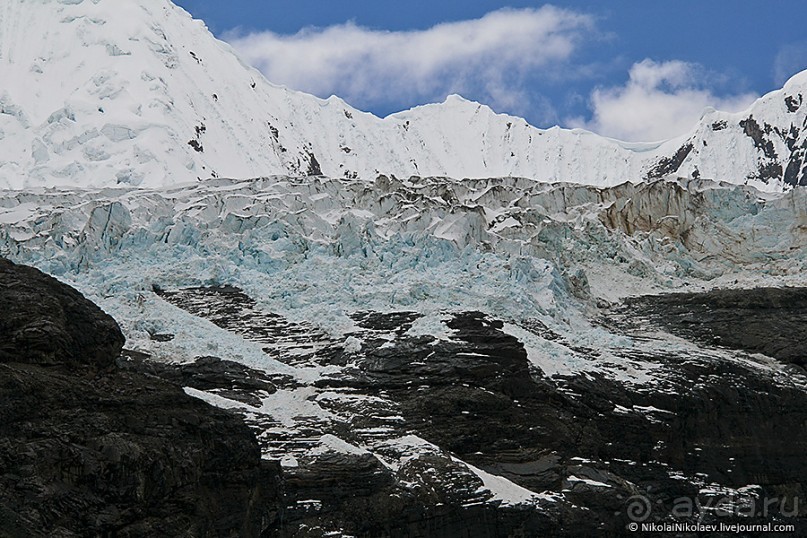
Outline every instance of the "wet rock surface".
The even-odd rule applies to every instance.
[[[222,360],[216,357],[202,357],[189,364],[174,364],[151,361],[148,355],[125,349],[117,362],[120,370],[137,372],[168,381],[180,387],[189,387],[200,390],[212,391],[230,399],[254,406],[260,405],[260,396],[272,394],[277,390],[271,378],[264,373],[244,366],[236,362]]]
[[[748,290],[734,289],[718,289],[706,293],[674,294],[632,299],[627,302],[627,309],[638,313],[640,317],[634,320],[634,324],[650,323],[662,327],[679,336],[714,346],[720,346],[764,354],[782,361],[803,366],[807,360],[807,288],[757,288]]]
[[[421,316],[413,312],[356,313],[357,331],[348,337],[362,344],[353,350],[327,339],[317,342],[309,364],[336,368],[308,383],[276,381],[277,391],[258,406],[241,408],[260,439],[264,458],[282,463],[284,487],[281,515],[267,536],[482,536],[629,536],[629,522],[786,523],[805,533],[807,468],[801,463],[807,444],[807,430],[803,418],[807,381],[801,374],[757,362],[749,356],[702,347],[675,350],[653,345],[623,349],[616,362],[622,369],[647,371],[653,377],[639,384],[614,369],[597,373],[548,375],[533,362],[511,326],[480,312],[445,313],[443,321],[449,337],[440,339],[410,331]],[[606,365],[606,354],[565,339],[534,319],[519,328],[598,364]],[[646,315],[638,302],[610,312],[631,335],[631,320]],[[249,329],[251,319],[238,307],[239,330],[271,348],[263,332]],[[215,304],[240,296],[229,291],[214,298]],[[276,412],[282,406],[295,406],[296,415]],[[282,339],[280,347],[294,349],[293,341]],[[299,355],[291,354],[287,363],[299,364]],[[275,350],[266,353],[284,359],[284,352]],[[792,303],[784,298],[769,308]],[[661,303],[675,313],[676,303]]]
[[[279,470],[276,464],[260,461],[258,442],[240,418],[186,395],[179,387],[150,375],[117,369],[114,364],[125,339],[114,321],[76,291],[35,270],[0,260],[2,359],[0,366],[0,537],[73,536],[257,536],[272,520]]]
[[[560,496],[552,506],[525,512],[526,527],[506,511],[497,513],[498,524],[481,535],[517,535],[527,529],[555,535],[619,535],[630,521],[625,514],[626,499],[641,495],[651,500],[657,520],[669,519],[677,498],[704,499],[705,484],[718,484],[730,492],[756,483],[759,498],[803,498],[807,472],[799,462],[801,452],[807,448],[807,434],[800,409],[807,401],[803,389],[777,387],[776,381],[729,362],[661,354],[624,358],[656,363],[663,384],[654,390],[639,391],[607,377],[581,376],[550,379],[529,365],[524,349],[517,339],[501,332],[502,324],[477,312],[455,315],[447,324],[455,330],[455,343],[420,346],[431,353],[424,368],[401,360],[400,356],[418,357],[416,342],[407,342],[405,355],[388,348],[367,351],[366,373],[373,380],[363,387],[384,391],[398,404],[410,429],[464,461],[535,492],[552,492]],[[790,432],[792,442],[782,443],[782,431]]]
[[[17,265],[0,257],[0,304],[3,308],[0,317],[0,363],[15,362],[48,365],[91,365],[99,367],[111,366],[123,345],[124,338],[116,322],[83,297],[80,293],[35,269]]]
[[[807,380],[802,371],[740,351],[727,351],[725,341],[712,338],[725,323],[730,334],[754,332],[732,324],[743,322],[789,340],[774,350],[798,348],[798,331],[781,319],[798,324],[803,290],[770,290],[643,298],[607,310],[613,330],[647,344],[596,350],[555,332],[537,320],[498,320],[480,311],[442,313],[443,337],[419,331],[423,316],[415,312],[359,312],[352,315],[356,330],[340,341],[266,311],[239,288],[219,287],[154,292],[161,298],[259,345],[267,356],[266,370],[207,355],[183,364],[165,363],[129,349],[108,360],[45,365],[12,357],[0,365],[0,536],[113,536],[422,537],[627,536],[629,522],[794,524],[798,533],[807,532],[807,469],[802,462],[807,446]],[[595,367],[581,372],[545,371],[548,358],[525,346],[527,336],[571,355]],[[701,344],[667,348],[646,334],[649,328],[665,329]],[[76,297],[75,316],[101,319],[100,328],[110,327],[111,319]],[[22,326],[29,322],[19,305],[13,318]],[[6,264],[6,274],[31,274]],[[760,351],[743,340],[732,347]],[[123,339],[112,340],[117,355]],[[33,306],[28,316],[44,315]]]

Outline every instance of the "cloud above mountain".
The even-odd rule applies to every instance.
[[[778,85],[782,85],[793,75],[803,70],[807,64],[807,41],[799,41],[783,45],[779,50],[774,60],[773,71],[774,82]]]
[[[696,64],[675,60],[659,62],[648,59],[632,64],[625,84],[597,87],[588,96],[569,93],[567,99],[588,100],[589,115],[563,119],[562,108],[569,103],[554,102],[540,90],[552,83],[556,89],[579,78],[596,80],[605,73],[614,73],[615,65],[584,64],[580,52],[604,37],[593,15],[551,6],[537,8],[496,10],[478,19],[442,23],[423,30],[390,31],[367,28],[351,22],[320,28],[311,26],[289,36],[268,31],[244,34],[234,31],[224,36],[247,62],[257,67],[273,82],[323,97],[338,95],[357,107],[374,110],[388,106],[395,110],[417,104],[441,100],[453,92],[487,104],[498,111],[522,115],[544,127],[557,122],[572,127],[582,127],[607,136],[632,141],[656,141],[680,135],[691,129],[708,106],[733,112],[745,108],[758,96],[740,92],[716,92],[718,77]]]
[[[646,59],[633,65],[629,73],[629,79],[624,85],[597,89],[592,92],[590,103],[593,115],[591,119],[576,118],[568,121],[573,126],[582,127],[603,135],[630,141],[653,141],[667,139],[684,134],[693,127],[708,107],[731,112],[746,109],[757,96],[748,93],[717,95],[702,82],[711,77],[698,65],[677,60],[661,62]]]
[[[247,34],[231,33],[225,36],[245,60],[260,69],[271,81],[324,97],[335,94],[358,106],[370,107],[385,103],[435,101],[451,93],[461,93],[486,102],[496,108],[516,113],[528,106],[530,95],[523,80],[540,69],[556,75],[578,48],[594,32],[595,22],[592,16],[546,5],[536,9],[500,9],[477,19],[443,23],[424,30],[388,31],[366,28],[350,22],[323,28],[306,28],[293,35],[283,35],[268,31]]]

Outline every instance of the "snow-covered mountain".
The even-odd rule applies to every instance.
[[[498,177],[513,176],[605,186],[673,174],[747,183],[766,190],[781,190],[784,186],[807,183],[805,165],[807,72],[796,76],[781,90],[767,95],[741,114],[707,113],[689,135],[657,144],[627,144],[580,130],[536,129],[519,118],[497,114],[487,107],[452,95],[442,104],[429,105],[381,118],[357,110],[335,97],[325,100],[268,83],[258,71],[242,63],[228,45],[213,38],[204,25],[167,0],[5,0],[0,9],[0,186],[8,188],[63,185],[110,186],[118,184],[157,187],[216,177],[239,178],[280,175],[374,179],[380,173],[398,176]]]
[[[337,98],[321,99],[273,85],[169,0],[3,0],[0,4],[0,350],[0,460],[14,463],[0,470],[0,535],[82,535],[226,535],[225,526],[241,525],[238,536],[620,536],[635,522],[796,522],[805,536],[807,512],[791,518],[783,492],[804,492],[807,476],[802,460],[807,444],[804,316],[807,293],[807,197],[805,166],[807,71],[737,115],[710,110],[688,135],[656,144],[628,144],[579,130],[539,129],[456,96],[382,119],[356,110]],[[231,412],[266,475],[254,482],[238,469],[236,486],[195,470],[213,455],[243,443],[223,428],[202,436],[176,417],[189,403],[153,388],[157,381]],[[35,266],[78,289],[118,321],[127,342],[122,355],[107,318],[49,278],[1,259]],[[89,353],[107,361],[104,373],[55,362],[56,352],[89,342]],[[711,507],[761,505],[782,498],[770,520],[714,515]],[[227,503],[190,504],[187,476],[197,476]],[[178,444],[168,456],[150,447],[171,445],[175,435],[206,438],[199,453]],[[755,286],[801,286],[797,289],[720,290],[690,295],[627,297],[667,292]],[[205,524],[202,509],[219,525],[213,532],[164,531]],[[703,511],[682,519],[677,499],[692,498]],[[238,521],[246,503],[257,516],[253,533]],[[107,508],[119,491],[131,492],[132,502]],[[158,518],[128,507],[159,507]],[[132,384],[132,374],[147,375],[148,387]],[[796,441],[780,443],[782,430]]]

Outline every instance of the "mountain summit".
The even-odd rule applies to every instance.
[[[244,64],[227,44],[215,39],[201,22],[167,0],[5,0],[0,11],[0,187],[18,188],[61,185],[106,186],[120,184],[157,187],[223,176],[238,178],[274,175],[322,175],[345,178],[373,179],[378,175],[472,177],[513,176],[605,186],[669,175],[721,179],[776,190],[807,182],[804,95],[807,91],[807,74],[794,77],[783,89],[762,98],[747,111],[736,115],[712,111],[686,136],[660,144],[627,144],[580,130],[536,129],[519,118],[497,114],[487,107],[452,95],[443,104],[429,105],[381,118],[354,109],[336,97],[325,100],[270,84],[258,71]]]

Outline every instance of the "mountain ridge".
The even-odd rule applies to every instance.
[[[338,98],[321,99],[273,84],[241,60],[229,45],[215,39],[202,23],[168,0],[145,3],[138,0],[55,0],[34,4],[20,0],[9,0],[0,10],[0,77],[11,82],[0,91],[0,186],[13,189],[56,185],[157,187],[214,177],[306,176],[311,175],[371,180],[380,174],[399,176],[495,177],[510,176],[604,186],[671,175],[745,183],[764,190],[781,190],[806,182],[807,117],[801,104],[807,83],[805,72],[793,77],[784,88],[762,97],[743,113],[709,112],[687,135],[657,144],[629,144],[580,130],[534,128],[523,119],[493,112],[489,107],[452,95],[442,104],[426,105],[380,118],[354,108]],[[42,33],[19,30],[38,27]]]

